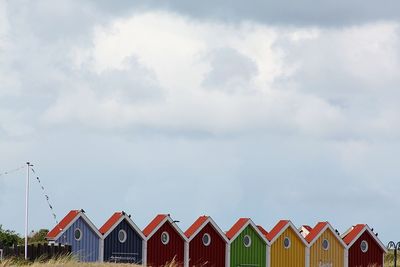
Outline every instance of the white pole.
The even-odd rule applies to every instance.
[[[25,260],[29,259],[28,258],[28,221],[29,197],[29,179],[30,167],[34,165],[29,164],[31,163],[29,162],[25,163],[27,164],[26,183],[26,189],[25,214],[25,248],[24,246],[25,252]]]

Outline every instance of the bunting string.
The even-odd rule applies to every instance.
[[[25,165],[20,167],[19,167],[11,170],[0,173],[0,176],[4,176],[18,171],[25,168],[26,167]]]
[[[38,183],[40,187],[48,205],[52,215],[57,225],[58,223],[57,217],[52,204],[51,203],[49,196],[47,193],[47,192],[41,181],[41,180],[32,167],[31,170],[32,171],[34,175],[35,173],[36,180]]]

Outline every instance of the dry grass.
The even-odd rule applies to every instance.
[[[82,263],[77,261],[71,256],[66,256],[54,259],[46,261],[38,260],[34,262],[27,262],[23,260],[17,259],[8,259],[0,262],[0,267],[28,266],[31,267],[75,267],[79,266],[88,267],[97,267],[95,266],[104,267],[139,267],[140,265],[127,264],[107,263]],[[385,256],[385,267],[394,267],[394,256],[392,251]],[[174,261],[164,266],[167,267],[177,267],[182,266]],[[400,253],[399,253],[397,262],[397,266],[400,266]]]
[[[90,267],[97,267],[95,266],[104,267],[138,267],[142,265],[127,264],[109,263],[86,263],[78,262],[74,257],[70,256],[64,256],[46,261],[40,260],[40,259],[34,262],[24,261],[26,260],[17,259],[13,258],[4,260],[5,261],[0,261],[0,267],[15,267],[19,266],[38,267],[75,267],[79,266]],[[182,265],[178,264],[173,260],[172,262],[165,265],[165,267],[178,267]]]

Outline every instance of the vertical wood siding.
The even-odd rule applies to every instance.
[[[163,266],[167,263],[172,261],[175,257],[175,261],[179,262],[179,266],[183,266],[184,258],[184,241],[177,231],[173,228],[169,222],[166,222],[147,242],[147,263],[149,266],[156,267]],[[162,244],[161,239],[161,235],[164,231],[168,232],[170,239],[167,245]]]
[[[263,240],[259,236],[258,234],[249,224],[232,243],[230,249],[230,265],[233,267],[243,266],[252,267],[266,267],[266,245]],[[250,247],[245,247],[243,241],[244,235],[249,235],[252,241]]]
[[[313,245],[310,249],[310,267],[319,267],[323,266],[336,267],[344,267],[344,263],[345,249],[329,229],[323,233]],[[326,238],[330,244],[329,248],[326,252],[322,247],[322,242]]]
[[[71,245],[73,254],[76,255],[79,260],[85,262],[91,262],[99,260],[99,238],[96,234],[82,218],[80,218],[72,224],[60,237],[55,243],[67,244]],[[82,237],[79,241],[75,240],[74,236],[74,232],[76,228],[80,229],[82,233]]]
[[[296,234],[291,227],[288,227],[277,239],[272,245],[271,250],[271,267],[305,267],[306,247],[304,243],[301,240]],[[285,237],[289,237],[291,241],[291,245],[287,250],[284,246],[284,241]]]
[[[124,257],[130,259],[122,260],[124,262],[142,264],[142,240],[139,234],[123,219],[120,224],[116,226],[114,230],[105,238],[104,243],[104,261],[116,261],[111,257]],[[127,235],[127,240],[123,243],[121,243],[118,238],[118,234],[121,229],[126,231]]]
[[[209,222],[191,241],[189,245],[189,266],[220,267],[225,267],[225,253],[226,245],[225,241],[218,233]],[[211,238],[211,242],[209,246],[204,246],[202,239],[205,233],[209,234]]]
[[[383,252],[381,248],[371,236],[369,232],[365,231],[355,243],[350,247],[349,252],[349,267],[368,267],[370,266],[383,267]],[[365,253],[362,252],[360,246],[363,240],[368,241],[368,251]]]

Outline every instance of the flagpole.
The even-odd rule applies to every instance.
[[[28,258],[28,224],[29,206],[29,180],[30,167],[34,166],[28,162],[27,163],[26,183],[25,206],[25,247],[24,245],[25,253],[25,260],[29,259]]]

